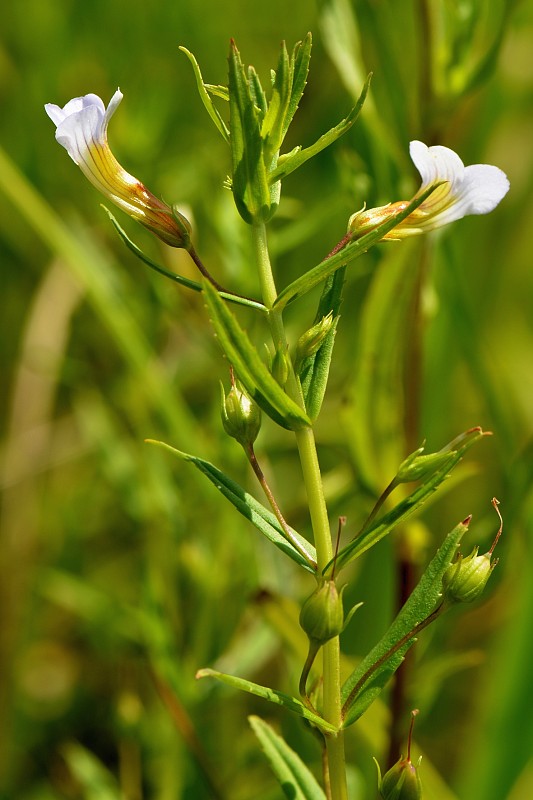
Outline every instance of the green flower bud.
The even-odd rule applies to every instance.
[[[445,597],[453,602],[472,602],[481,595],[492,572],[498,563],[497,559],[492,562],[492,556],[503,529],[503,520],[498,509],[499,501],[494,497],[492,503],[500,519],[500,526],[492,545],[488,552],[480,556],[478,554],[479,547],[475,547],[470,555],[466,558],[459,554],[456,559],[448,568],[443,576],[443,588]]]
[[[245,448],[253,444],[259,432],[261,424],[261,410],[251,398],[234,384],[226,397],[221,384],[221,416],[223,425],[227,434],[238,441]]]
[[[409,758],[405,759],[402,758],[384,775],[380,783],[379,790],[381,795],[384,800],[420,800],[422,797],[422,788],[418,770],[420,760],[415,767]]]
[[[315,354],[321,346],[324,340],[336,325],[338,317],[334,319],[331,311],[326,315],[320,321],[300,336],[296,346],[295,355],[296,370],[302,362],[307,358]]]
[[[299,618],[300,624],[310,640],[320,646],[341,633],[345,625],[342,597],[342,591],[338,592],[334,581],[328,580],[318,587],[303,604]]]
[[[475,547],[471,554],[465,558],[459,553],[456,561],[450,565],[443,577],[443,587],[447,598],[455,602],[472,602],[480,596],[498,560],[492,562],[489,553],[477,556],[479,547]]]
[[[420,480],[429,476],[450,458],[450,454],[454,451],[442,451],[425,455],[422,455],[424,448],[420,447],[406,458],[399,467],[395,480],[396,483],[402,483]]]
[[[424,447],[420,447],[412,453],[402,462],[394,479],[394,485],[424,479],[429,476],[443,465],[451,456],[456,454],[459,447],[463,447],[470,439],[472,441],[481,435],[487,435],[478,427],[474,427],[462,433],[437,452],[424,455]]]
[[[422,788],[418,770],[421,761],[421,757],[415,767],[411,762],[411,746],[413,729],[415,717],[420,712],[416,709],[411,712],[411,721],[408,738],[407,757],[401,756],[399,761],[388,770],[382,778],[379,766],[376,760],[379,783],[379,791],[383,800],[420,800],[422,796]]]

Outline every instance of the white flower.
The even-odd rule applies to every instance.
[[[167,205],[154,196],[140,181],[123,169],[112,153],[107,140],[107,130],[109,121],[122,99],[122,94],[118,88],[106,109],[101,98],[94,94],[90,94],[72,99],[62,108],[54,104],[45,104],[46,112],[56,126],[56,139],[66,150],[92,184],[114,203],[170,245],[177,247],[188,246],[188,223],[183,217],[179,216]]]
[[[505,173],[496,166],[480,164],[465,167],[461,159],[453,150],[439,145],[430,147],[417,140],[410,142],[410,156],[422,179],[422,184],[415,198],[432,185],[442,182],[421,205],[387,234],[383,239],[399,239],[433,230],[468,215],[485,214],[493,210],[509,190],[509,182]],[[371,230],[408,206],[408,201],[401,201],[386,206],[362,211],[353,215],[349,223],[349,230],[359,236]]]

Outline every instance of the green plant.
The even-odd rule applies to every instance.
[[[367,78],[352,112],[311,145],[280,152],[302,96],[309,69],[311,38],[310,34],[289,53],[282,44],[270,91],[266,93],[254,68],[245,69],[235,43],[230,44],[228,87],[205,83],[195,58],[185,50],[195,73],[200,96],[219,134],[231,149],[232,171],[227,183],[240,216],[251,232],[259,298],[223,287],[208,270],[193,245],[191,226],[181,210],[162,202],[116,162],[107,141],[107,125],[123,96],[117,91],[107,108],[95,94],[73,99],[63,108],[49,104],[47,112],[57,126],[56,137],[99,190],[168,245],[186,251],[202,275],[196,282],[156,263],[133,243],[110,213],[112,221],[126,245],[150,267],[189,289],[201,292],[217,340],[230,368],[231,391],[222,391],[222,423],[227,434],[239,442],[271,508],[266,507],[217,466],[202,458],[157,441],[158,445],[197,468],[264,536],[316,582],[301,609],[300,622],[310,644],[299,682],[299,698],[211,668],[199,669],[197,677],[211,677],[289,710],[299,716],[319,737],[324,750],[322,788],[296,754],[266,723],[253,716],[251,723],[288,797],[346,799],[345,731],[365,713],[400,666],[420,633],[456,603],[477,598],[492,571],[491,554],[463,559],[456,554],[471,518],[464,519],[445,537],[386,632],[344,679],[341,674],[340,637],[357,606],[345,614],[339,578],[343,570],[412,517],[438,490],[470,448],[487,434],[478,427],[471,428],[437,452],[426,454],[421,446],[406,456],[356,533],[345,543],[339,543],[347,521],[340,516],[337,539],[332,534],[314,432],[324,402],[345,287],[354,262],[378,244],[412,237],[440,227],[468,215],[491,212],[510,188],[506,176],[496,167],[485,165],[466,167],[451,149],[411,141],[410,152],[423,182],[412,198],[354,212],[349,220],[347,232],[326,257],[278,291],[271,262],[267,230],[279,206],[283,181],[349,131],[363,112],[371,78]],[[307,499],[312,537],[296,531],[287,520],[259,462],[255,447],[263,415],[294,439]],[[370,327],[398,301],[408,302],[417,289],[400,258],[389,271],[380,272],[376,305],[367,306],[366,324]],[[291,344],[283,312],[317,287],[322,289],[314,318]],[[361,422],[354,423],[356,448],[372,454],[372,438]],[[366,478],[370,487],[379,481],[382,464],[373,472],[370,461]],[[373,358],[390,360],[389,342],[383,341]],[[366,366],[364,352],[352,367],[357,374]],[[216,101],[229,108],[229,116],[219,110]],[[315,665],[320,653],[322,668]]]

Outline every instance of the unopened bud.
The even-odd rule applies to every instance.
[[[310,640],[320,646],[341,633],[345,625],[342,597],[342,590],[338,593],[334,580],[328,580],[318,587],[303,604],[299,618],[300,624]]]
[[[446,598],[454,602],[474,602],[482,593],[492,572],[498,563],[497,559],[493,561],[492,556],[503,527],[503,522],[498,509],[498,501],[494,498],[492,503],[500,518],[500,526],[490,550],[481,556],[477,555],[479,548],[475,547],[469,557],[464,557],[459,553],[456,559],[448,568],[443,576],[443,589]]]
[[[322,319],[303,334],[300,337],[297,343],[295,353],[295,361],[296,369],[307,358],[315,354],[321,346],[325,339],[337,323],[337,318],[334,319],[331,311],[325,316]]]
[[[261,411],[257,404],[243,391],[234,384],[226,397],[221,385],[221,415],[223,426],[227,434],[238,441],[245,448],[253,444],[259,432],[261,424]]]
[[[381,781],[379,789],[381,795],[384,800],[420,800],[422,797],[422,788],[418,770],[420,762],[415,766],[409,759],[401,759],[384,775]]]
[[[492,571],[496,565],[497,561],[492,562],[488,554],[477,556],[479,547],[475,547],[471,554],[464,558],[460,553],[456,561],[450,565],[443,577],[443,587],[447,598],[455,602],[473,602],[483,591]]]
[[[420,447],[406,458],[399,467],[395,480],[396,483],[403,483],[415,481],[423,479],[431,474],[449,459],[451,451],[441,451],[425,455],[422,455],[424,448]]]
[[[420,447],[412,453],[402,462],[394,479],[394,484],[409,482],[424,479],[445,464],[449,457],[457,453],[459,449],[469,446],[481,436],[490,435],[490,432],[483,432],[479,426],[467,430],[456,437],[437,452],[424,455],[424,446]]]
[[[421,761],[421,757],[416,766],[412,764],[410,751],[411,751],[412,734],[415,716],[418,714],[418,710],[413,710],[411,718],[411,722],[408,741],[408,753],[407,758],[400,757],[400,760],[389,769],[381,779],[380,770],[378,764],[379,782],[379,791],[383,800],[420,800],[422,797],[422,788],[418,770]]]

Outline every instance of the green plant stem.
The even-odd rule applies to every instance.
[[[333,556],[333,549],[330,529],[313,429],[309,427],[295,432],[304,483],[307,495],[317,557],[318,575],[322,576],[323,571]],[[259,273],[263,301],[268,310],[268,317],[271,333],[275,347],[286,353],[288,346],[281,311],[273,308],[277,293],[269,256],[265,222],[257,221],[252,226],[256,260]],[[323,646],[323,718],[340,729],[342,719],[341,710],[340,644],[337,636]],[[343,733],[339,730],[338,735],[326,737],[332,800],[347,800],[345,758]],[[291,368],[286,387],[287,393],[304,408],[302,393],[297,378]]]

